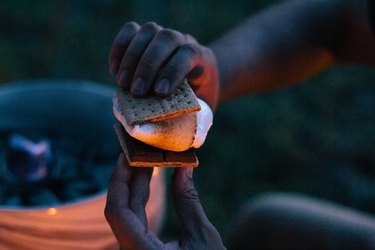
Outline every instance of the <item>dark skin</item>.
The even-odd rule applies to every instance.
[[[185,77],[199,97],[206,101],[213,110],[222,102],[241,96],[275,89],[297,83],[331,67],[347,63],[375,64],[375,36],[370,27],[368,7],[368,0],[289,0],[281,3],[250,18],[206,47],[200,44],[192,37],[170,29],[166,29],[154,23],[149,23],[142,25],[133,22],[125,24],[113,42],[109,58],[110,72],[115,75],[118,85],[131,91],[133,95],[141,97],[150,94],[165,96],[171,93]],[[147,231],[144,209],[140,206],[129,209],[129,192],[136,189],[144,190],[147,186],[148,180],[136,187],[128,183],[130,175],[126,175],[124,181],[118,181],[112,177],[106,216],[121,246],[130,242],[137,243],[144,243],[145,249],[155,246],[162,248],[166,246]],[[174,186],[172,190],[175,194],[176,208],[185,229],[190,228],[180,240],[180,244],[171,243],[167,246],[179,248],[189,247],[187,239],[195,239],[191,234],[200,228],[192,226],[188,209],[177,204],[185,192],[176,192],[182,185],[177,185],[188,170],[178,168],[174,177]],[[209,237],[216,237],[221,245],[215,245],[216,241],[207,241],[202,238],[190,241],[197,243],[198,249],[207,248],[211,249],[222,248],[220,236],[215,232]],[[195,216],[196,224],[210,225],[210,233],[214,232],[206,216]],[[139,169],[130,170],[133,176],[142,175],[145,170]],[[201,215],[205,213],[198,202]],[[117,169],[115,175],[125,175],[120,173]],[[190,185],[192,186],[192,179],[188,177]],[[141,200],[145,203],[145,195]]]
[[[204,100],[212,109],[216,108],[218,95],[218,75],[215,57],[210,49],[201,45],[191,36],[180,32],[162,27],[152,22],[145,24],[141,26],[133,21],[124,25],[114,40],[109,57],[110,72],[116,76],[116,80],[119,86],[130,90],[133,95],[139,97],[143,97],[150,93],[165,97],[175,90],[178,85],[186,78],[194,90],[197,96]]]
[[[220,73],[220,89],[219,102],[250,94],[272,90],[297,83],[331,67],[349,63],[357,63],[371,65],[375,65],[375,36],[372,31],[369,23],[368,2],[374,0],[290,0],[275,6],[245,21],[236,28],[230,31],[210,45],[217,59],[218,69]]]
[[[206,47],[200,44],[192,37],[170,29],[166,29],[154,23],[147,23],[141,26],[133,22],[125,24],[113,42],[109,58],[110,72],[116,76],[116,80],[119,85],[130,90],[136,96],[143,96],[150,92],[162,96],[169,95],[185,76],[195,90],[197,95],[215,109],[218,103],[241,96],[274,89],[300,82],[323,70],[333,66],[348,63],[375,64],[375,38],[370,27],[368,11],[368,0],[291,0],[272,7],[250,18]],[[139,88],[139,77],[146,79],[146,88]],[[170,88],[161,85],[161,79],[170,79]],[[131,72],[124,77],[120,77],[124,70]]]
[[[182,225],[184,233],[180,240],[164,243],[154,234],[148,230],[145,208],[149,195],[149,184],[152,174],[153,168],[133,168],[129,166],[125,157],[121,154],[117,162],[116,167],[111,177],[110,182],[105,210],[105,215],[122,249],[211,249],[225,249],[220,236],[216,229],[209,221],[202,207],[192,179],[193,168],[176,168],[173,176],[171,185],[173,202],[178,216]]]

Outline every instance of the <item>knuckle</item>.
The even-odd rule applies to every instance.
[[[207,47],[203,47],[203,49],[202,49],[204,54],[205,54],[210,57],[213,57],[214,55],[213,51],[211,51],[213,50]]]
[[[144,24],[141,28],[142,31],[146,31],[144,30],[155,32],[160,29],[160,26],[154,22],[148,22]]]
[[[191,44],[185,44],[180,47],[180,50],[192,57],[198,56],[202,53],[201,50],[198,46]]]
[[[176,190],[175,195],[181,199],[193,200],[194,201],[199,202],[199,198],[197,190],[195,188],[191,188],[189,189],[184,189]]]
[[[192,43],[197,43],[197,41],[193,36],[189,34],[185,34],[184,36],[186,41]]]
[[[129,37],[131,37],[138,32],[139,26],[138,24],[134,22],[129,22],[131,23],[126,23],[121,29],[115,38],[113,44],[115,46],[122,46],[127,42]]]
[[[153,56],[145,56],[145,58],[144,56],[140,62],[139,61],[139,66],[137,66],[147,71],[148,70],[152,69],[156,67],[155,62],[153,58],[155,57]]]
[[[174,76],[179,74],[183,69],[183,65],[181,64],[173,63],[171,63],[167,65],[166,64],[163,74],[170,76]]]
[[[214,53],[211,49],[206,47],[202,47],[202,55],[207,59],[205,60],[211,61],[209,62],[215,65],[216,63],[216,57]]]
[[[137,32],[139,28],[139,25],[135,22],[128,22],[130,23],[126,23],[121,30],[120,34],[124,33],[127,32],[125,33],[130,33],[132,34]]]
[[[132,21],[133,22],[129,22],[125,24],[123,28],[126,29],[127,29],[131,31],[136,31],[138,29],[139,25],[137,23]]]
[[[191,190],[186,190],[184,193],[185,198],[195,200],[199,200],[198,193],[195,189],[189,189]]]
[[[157,35],[159,39],[175,42],[180,40],[181,34],[179,32],[169,29],[161,29],[163,30],[159,31]]]

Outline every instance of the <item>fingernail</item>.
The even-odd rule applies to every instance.
[[[118,64],[116,60],[114,60],[110,63],[110,67],[109,70],[111,74],[116,75],[117,71]]]
[[[118,81],[117,81],[120,86],[125,86],[126,84],[126,80],[128,73],[128,71],[127,70],[123,70],[123,72],[122,70],[119,76]]]
[[[193,168],[191,167],[186,169],[186,173],[189,178],[192,178],[193,174]]]
[[[143,95],[144,93],[145,85],[145,81],[140,77],[138,77],[133,83],[131,87],[131,92],[136,95]]]
[[[164,95],[168,93],[170,88],[170,82],[169,80],[164,78],[164,79],[161,80],[158,84],[155,89],[156,92],[160,94],[164,94]]]

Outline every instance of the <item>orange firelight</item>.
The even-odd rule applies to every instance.
[[[57,214],[57,209],[55,208],[48,208],[47,211],[48,216],[49,215],[53,215]]]

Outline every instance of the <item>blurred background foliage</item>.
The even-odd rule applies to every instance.
[[[236,100],[221,105],[216,113],[214,125],[203,148],[199,152],[200,166],[195,172],[195,178],[202,202],[210,219],[226,239],[231,219],[239,207],[252,197],[270,191],[298,192],[326,199],[375,214],[375,73],[373,68],[354,66],[346,66],[323,72],[302,84],[269,93],[259,94]],[[114,78],[108,74],[107,57],[113,38],[124,23],[134,20],[140,23],[154,21],[164,26],[192,34],[203,44],[207,44],[244,19],[279,0],[265,0],[239,1],[223,0],[219,1],[207,0],[178,1],[172,0],[161,1],[153,0],[138,1],[130,0],[53,1],[33,0],[2,0],[0,4],[0,82],[45,78],[65,78],[90,80],[114,85]],[[178,221],[169,203],[165,225],[162,234],[165,239],[176,237],[180,233]]]

